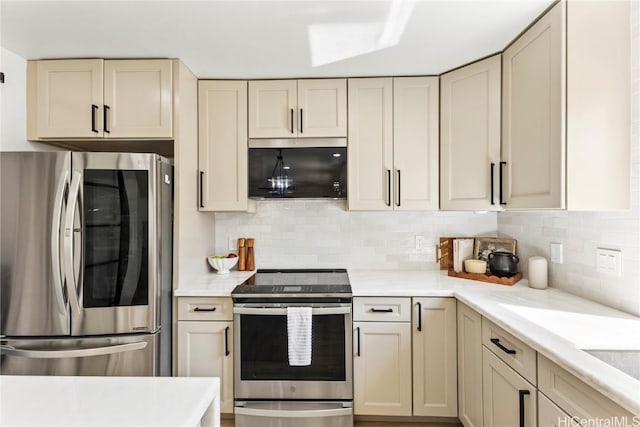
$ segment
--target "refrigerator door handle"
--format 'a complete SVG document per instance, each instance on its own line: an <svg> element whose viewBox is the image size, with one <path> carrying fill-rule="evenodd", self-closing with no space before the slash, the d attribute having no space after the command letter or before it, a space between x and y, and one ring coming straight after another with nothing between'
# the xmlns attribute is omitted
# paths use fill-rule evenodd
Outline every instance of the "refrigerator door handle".
<svg viewBox="0 0 640 427"><path fill-rule="evenodd" d="M70 302L72 312L80 316L81 310L77 293L77 281L74 272L74 261L73 257L74 253L73 248L74 236L75 208L79 198L80 187L82 176L79 172L74 172L71 182L67 207L64 234L64 240L65 274L67 282L67 295Z"/></svg>
<svg viewBox="0 0 640 427"><path fill-rule="evenodd" d="M64 193L68 178L68 174L66 170L60 178L55 192L51 229L51 252L53 273L54 291L55 298L58 305L59 314L66 314L67 310L64 295L62 271L62 266L60 260L60 238L61 220L64 201Z"/></svg>
<svg viewBox="0 0 640 427"><path fill-rule="evenodd" d="M75 358L96 356L112 354L138 350L146 348L148 344L147 342L136 342L132 343L123 344L92 348L65 350L33 350L17 349L11 346L4 345L0 347L0 354L8 356L13 356L30 358L43 359Z"/></svg>

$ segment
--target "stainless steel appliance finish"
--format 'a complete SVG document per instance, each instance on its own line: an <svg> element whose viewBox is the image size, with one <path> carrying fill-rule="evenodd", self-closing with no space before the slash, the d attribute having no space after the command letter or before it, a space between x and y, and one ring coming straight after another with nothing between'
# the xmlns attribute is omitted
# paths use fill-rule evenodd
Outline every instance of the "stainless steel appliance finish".
<svg viewBox="0 0 640 427"><path fill-rule="evenodd" d="M234 302L234 389L236 426L353 426L352 398L353 394L352 353L352 294L346 270L259 270L256 274L232 291ZM287 308L294 306L312 307L312 353L310 366L291 366L288 361Z"/></svg>
<svg viewBox="0 0 640 427"><path fill-rule="evenodd" d="M347 198L347 143L345 138L336 138L332 139L253 139L249 141L248 163L249 167L249 197L259 199L274 198L343 199Z"/></svg>
<svg viewBox="0 0 640 427"><path fill-rule="evenodd" d="M640 350L584 350L585 352L636 379L640 381Z"/></svg>
<svg viewBox="0 0 640 427"><path fill-rule="evenodd" d="M1 152L1 244L2 254L1 277L2 307L0 327L0 371L7 374L29 374L42 371L42 351L54 351L57 347L82 348L92 341L102 348L106 346L88 337L119 337L126 340L152 341L154 345L119 347L110 360L137 359L135 372L120 363L111 362L109 374L128 375L170 374L171 243L172 167L168 160L153 154L45 152ZM84 353L66 351L70 358L53 356L46 358L81 361L83 373L92 359L80 356ZM149 352L162 355L159 363L141 363ZM40 353L25 349L23 345L36 346ZM74 364L63 360L62 366ZM74 344L70 337L79 337Z"/></svg>
<svg viewBox="0 0 640 427"><path fill-rule="evenodd" d="M351 402L335 402L269 401L237 401L235 409L235 420L236 426L255 427L351 427L353 423L353 410Z"/></svg>

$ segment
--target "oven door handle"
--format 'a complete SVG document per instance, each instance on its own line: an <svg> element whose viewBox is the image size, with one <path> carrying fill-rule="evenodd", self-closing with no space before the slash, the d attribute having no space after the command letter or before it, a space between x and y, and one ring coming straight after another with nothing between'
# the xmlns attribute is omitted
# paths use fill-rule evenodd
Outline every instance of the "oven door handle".
<svg viewBox="0 0 640 427"><path fill-rule="evenodd" d="M306 410L302 411L298 410L281 410L259 409L250 408L235 406L234 411L235 415L241 415L267 417L278 418L304 418L327 417L349 416L353 414L353 408L324 409Z"/></svg>
<svg viewBox="0 0 640 427"><path fill-rule="evenodd" d="M257 315L278 315L282 316L287 314L287 308L271 308L249 307L240 307L234 306L233 310L234 314ZM345 307L317 307L312 308L312 315L342 315L351 313L351 306Z"/></svg>

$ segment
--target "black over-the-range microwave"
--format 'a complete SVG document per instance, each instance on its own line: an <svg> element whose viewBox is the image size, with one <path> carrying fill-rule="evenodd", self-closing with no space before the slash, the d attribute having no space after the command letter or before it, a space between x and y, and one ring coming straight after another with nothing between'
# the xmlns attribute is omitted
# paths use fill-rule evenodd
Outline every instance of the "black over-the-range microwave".
<svg viewBox="0 0 640 427"><path fill-rule="evenodd" d="M347 145L346 138L323 138L309 139L249 139L248 173L249 189L249 197L256 199L278 198L347 199Z"/></svg>

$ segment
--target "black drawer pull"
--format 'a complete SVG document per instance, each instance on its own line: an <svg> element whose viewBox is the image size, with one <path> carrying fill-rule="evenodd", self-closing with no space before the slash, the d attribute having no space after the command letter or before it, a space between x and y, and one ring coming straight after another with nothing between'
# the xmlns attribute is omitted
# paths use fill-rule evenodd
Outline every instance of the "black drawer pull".
<svg viewBox="0 0 640 427"><path fill-rule="evenodd" d="M393 311L393 309L391 308L385 309L381 309L371 308L370 311L374 313L392 313Z"/></svg>
<svg viewBox="0 0 640 427"><path fill-rule="evenodd" d="M499 201L500 205L504 205L508 204L503 200L503 168L507 163L508 162L501 161L499 165Z"/></svg>
<svg viewBox="0 0 640 427"><path fill-rule="evenodd" d="M495 163L491 162L493 163L490 163L490 203L491 205L495 205L494 198L494 173Z"/></svg>
<svg viewBox="0 0 640 427"><path fill-rule="evenodd" d="M230 354L228 339L228 335L230 327L228 325L225 329L225 356L229 356Z"/></svg>
<svg viewBox="0 0 640 427"><path fill-rule="evenodd" d="M420 302L417 302L418 318L418 324L417 329L419 332L422 331L422 307Z"/></svg>
<svg viewBox="0 0 640 427"><path fill-rule="evenodd" d="M200 199L200 207L202 208L206 207L204 206L203 195L204 175L205 173L202 171L199 172L200 182L200 195L199 193Z"/></svg>
<svg viewBox="0 0 640 427"><path fill-rule="evenodd" d="M525 396L530 394L529 390L519 390L519 427L525 427L525 417L524 398Z"/></svg>
<svg viewBox="0 0 640 427"><path fill-rule="evenodd" d="M216 311L216 307L210 308L205 308L195 307L194 310L194 312L212 312Z"/></svg>
<svg viewBox="0 0 640 427"><path fill-rule="evenodd" d="M97 133L99 132L97 128L96 127L96 114L98 110L99 107L97 105L93 104L92 105L91 125L91 131Z"/></svg>
<svg viewBox="0 0 640 427"><path fill-rule="evenodd" d="M108 105L104 105L103 108L103 128L105 133L110 133L110 131L108 127L108 115L110 108Z"/></svg>
<svg viewBox="0 0 640 427"><path fill-rule="evenodd" d="M361 350L360 345L361 345L360 338L360 327L358 327L356 328L357 332L357 353L356 353L359 358L361 354Z"/></svg>
<svg viewBox="0 0 640 427"><path fill-rule="evenodd" d="M516 350L514 350L506 348L503 344L501 344L499 339L497 338L491 338L490 341L503 351L508 354L516 354Z"/></svg>

